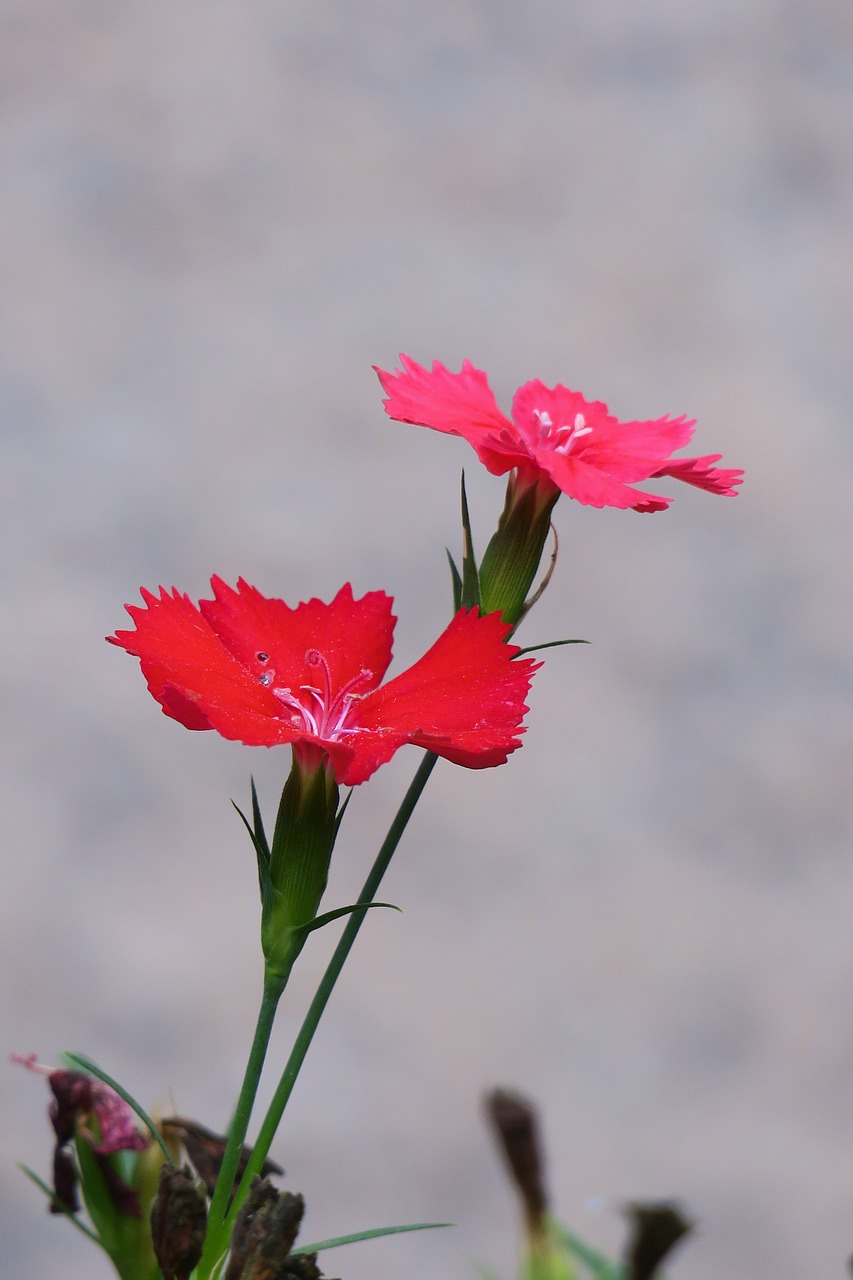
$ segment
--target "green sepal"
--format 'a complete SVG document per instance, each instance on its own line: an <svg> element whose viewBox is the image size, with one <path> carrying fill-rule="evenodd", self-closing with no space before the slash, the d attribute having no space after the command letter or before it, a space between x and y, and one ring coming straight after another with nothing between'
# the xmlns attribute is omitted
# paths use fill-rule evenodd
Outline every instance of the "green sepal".
<svg viewBox="0 0 853 1280"><path fill-rule="evenodd" d="M277 986L280 994L286 984L293 966L304 944L307 935L299 936L299 928L282 922L287 917L287 904L282 895L273 890L262 912L261 936L262 948L265 960L265 981Z"/></svg>
<svg viewBox="0 0 853 1280"><path fill-rule="evenodd" d="M292 925L300 925L313 918L327 881L328 869L338 828L338 788L333 775L324 764L303 769L296 759L282 791L270 850L269 869L271 882L287 901Z"/></svg>
<svg viewBox="0 0 853 1280"><path fill-rule="evenodd" d="M121 1280L156 1280L161 1274L154 1257L147 1216L131 1217L120 1212L113 1199L100 1162L105 1159L124 1182L131 1185L139 1152L123 1151L104 1157L98 1157L88 1137L78 1133L74 1143L83 1200L100 1242L110 1257Z"/></svg>
<svg viewBox="0 0 853 1280"><path fill-rule="evenodd" d="M568 1253L564 1251L549 1251L541 1255L532 1253L525 1258L521 1270L521 1280L577 1280L577 1273Z"/></svg>
<svg viewBox="0 0 853 1280"><path fill-rule="evenodd" d="M440 1222L442 1223L418 1223L376 1228L327 1239L291 1249L290 1256L311 1253L317 1253L324 1250L356 1242L405 1233L431 1229L437 1229L453 1227L454 1223Z"/></svg>
<svg viewBox="0 0 853 1280"><path fill-rule="evenodd" d="M79 1071L92 1076L110 1087L135 1113L160 1147L168 1163L176 1163L161 1133L141 1104L117 1081L96 1064L93 1060L82 1054L66 1051L60 1055L61 1060L69 1069Z"/></svg>
<svg viewBox="0 0 853 1280"><path fill-rule="evenodd" d="M511 478L507 490L505 505L496 531L488 545L479 572L480 604L483 613L501 611L505 621L515 626L524 614L528 595L538 572L550 526L551 513L560 495L559 491L540 490L536 484L520 490Z"/></svg>
<svg viewBox="0 0 853 1280"><path fill-rule="evenodd" d="M257 816L250 831L257 855L262 906L261 935L267 979L278 979L282 989L307 936L305 927L313 921L326 886L332 852L349 796L338 811L339 789L331 771L324 762L312 767L304 765L294 757L293 764L282 791L271 846L258 833Z"/></svg>
<svg viewBox="0 0 853 1280"><path fill-rule="evenodd" d="M450 568L451 576L453 600L453 608L454 616L462 606L463 583L461 575L457 567L450 550L446 548L446 553Z"/></svg>
<svg viewBox="0 0 853 1280"><path fill-rule="evenodd" d="M531 1246L523 1262L521 1273L522 1280L576 1280L577 1274L572 1258L566 1249L562 1245L548 1239L537 1246Z"/></svg>
<svg viewBox="0 0 853 1280"><path fill-rule="evenodd" d="M253 821L253 833L255 838L259 843L265 854L267 861L269 861L270 855L270 850L265 831L254 778L250 778L251 788L252 807Z"/></svg>
<svg viewBox="0 0 853 1280"><path fill-rule="evenodd" d="M350 788L344 800L339 807L335 820L335 836L336 838L344 816L354 793L354 788Z"/></svg>
<svg viewBox="0 0 853 1280"><path fill-rule="evenodd" d="M262 909L266 909L266 904L274 898L274 892L269 872L270 852L257 804L254 782L252 781L254 827L234 800L232 805L244 824L252 842L255 851Z"/></svg>
<svg viewBox="0 0 853 1280"><path fill-rule="evenodd" d="M464 470L461 477L461 513L463 538L461 607L470 608L481 606L481 585L476 560L467 497Z"/></svg>
<svg viewBox="0 0 853 1280"><path fill-rule="evenodd" d="M283 987L301 947L294 944L292 930L285 924L278 929L274 949L268 943L269 921L286 917L286 905L282 895L273 885L270 873L271 853L264 827L255 785L253 778L251 782L253 820L251 824L245 814L232 799L232 805L246 828L255 851L261 904L261 927L262 947L269 969L271 956L273 969L278 973Z"/></svg>

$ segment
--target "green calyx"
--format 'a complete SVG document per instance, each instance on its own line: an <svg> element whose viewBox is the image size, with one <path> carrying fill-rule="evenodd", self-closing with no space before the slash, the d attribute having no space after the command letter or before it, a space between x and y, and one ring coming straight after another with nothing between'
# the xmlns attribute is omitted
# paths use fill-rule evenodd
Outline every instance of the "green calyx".
<svg viewBox="0 0 853 1280"><path fill-rule="evenodd" d="M110 1257L121 1280L157 1280L161 1274L154 1255L148 1224L150 1202L144 1177L142 1156L136 1151L124 1150L108 1156L98 1156L89 1137L79 1134L75 1139L75 1154L83 1199L99 1243ZM155 1162L162 1157L157 1148L153 1148Z"/></svg>
<svg viewBox="0 0 853 1280"><path fill-rule="evenodd" d="M525 605L540 566L550 526L551 514L560 492L550 487L545 489L536 484L520 487L514 476L508 484L505 506L496 531L488 545L479 570L480 609L485 614L500 611L505 621L514 627L525 613Z"/></svg>
<svg viewBox="0 0 853 1280"><path fill-rule="evenodd" d="M338 806L339 790L333 774L324 762L306 766L294 756L293 765L282 792L271 845L267 841L254 784L252 788L252 823L241 815L253 841L257 859L262 910L261 937L268 979L283 986L313 924L325 888L339 822Z"/></svg>

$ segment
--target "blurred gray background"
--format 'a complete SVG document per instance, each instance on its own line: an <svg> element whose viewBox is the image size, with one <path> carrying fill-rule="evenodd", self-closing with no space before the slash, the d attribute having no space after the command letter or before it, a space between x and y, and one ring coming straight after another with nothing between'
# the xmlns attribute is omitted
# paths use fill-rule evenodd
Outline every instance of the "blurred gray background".
<svg viewBox="0 0 853 1280"><path fill-rule="evenodd" d="M228 800L246 801L251 770L271 811L289 758L186 732L160 715L131 660L102 643L144 583L204 594L212 571L289 600L383 587L397 598L399 661L416 659L450 616L444 545L458 545L457 478L465 465L482 549L504 497L464 443L386 420L371 363L390 367L399 353L486 368L503 407L527 378L566 382L627 418L686 413L698 418L697 445L749 473L735 502L679 486L673 508L653 517L559 503L560 569L523 638L587 637L593 646L552 652L535 682L525 746L502 771L437 770L383 891L405 911L371 916L313 1049L274 1151L308 1201L306 1240L386 1222L451 1218L459 1228L329 1253L324 1269L352 1280L474 1275L478 1261L514 1276L517 1216L479 1112L482 1089L501 1082L527 1089L543 1106L556 1208L593 1241L617 1248L625 1198L682 1195L702 1226L672 1269L683 1280L840 1276L853 1245L853 859L850 847L850 656L853 13L847 0L527 0L311 0L4 0L0 5L0 396L2 419L2 1022L4 1051L86 1050L148 1103L170 1104L216 1128L227 1121L253 1024L260 980L254 859ZM50 1168L45 1086L12 1066L3 1069L0 1233L4 1276L95 1280L111 1273L67 1224L52 1219L12 1162ZM335 861L329 904L351 901L419 756L408 748L355 797ZM331 932L307 946L273 1045L280 1064L333 941Z"/></svg>

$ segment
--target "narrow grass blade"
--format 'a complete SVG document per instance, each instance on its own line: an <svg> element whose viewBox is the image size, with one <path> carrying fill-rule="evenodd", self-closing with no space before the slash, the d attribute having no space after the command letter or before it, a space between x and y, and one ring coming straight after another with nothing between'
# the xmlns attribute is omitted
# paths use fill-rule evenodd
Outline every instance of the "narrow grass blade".
<svg viewBox="0 0 853 1280"><path fill-rule="evenodd" d="M517 658L527 654L554 647L558 647L577 644L588 644L591 642L584 639L566 639L548 642L544 642L540 644L522 647L515 656Z"/></svg>
<svg viewBox="0 0 853 1280"><path fill-rule="evenodd" d="M549 1226L561 1244L593 1274L594 1280L624 1280L625 1272L621 1264L613 1261L590 1246L559 1222L550 1218Z"/></svg>
<svg viewBox="0 0 853 1280"><path fill-rule="evenodd" d="M370 1229L324 1240L295 1248L291 1250L291 1254L313 1253L351 1243L404 1233L433 1229L445 1228L455 1226L453 1223L416 1223Z"/></svg>
<svg viewBox="0 0 853 1280"><path fill-rule="evenodd" d="M80 1221L70 1209L59 1200L49 1185L24 1163L18 1163L18 1168L38 1187L63 1215L67 1217L78 1230L97 1245L103 1247L102 1243L97 1234Z"/></svg>

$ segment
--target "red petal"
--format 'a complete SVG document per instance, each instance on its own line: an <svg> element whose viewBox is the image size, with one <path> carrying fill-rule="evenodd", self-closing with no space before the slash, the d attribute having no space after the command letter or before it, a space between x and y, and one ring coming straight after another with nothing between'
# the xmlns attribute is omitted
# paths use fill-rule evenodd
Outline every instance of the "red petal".
<svg viewBox="0 0 853 1280"><path fill-rule="evenodd" d="M516 466L519 450L513 425L499 409L484 372L476 369L466 359L459 373L453 373L436 360L430 371L401 353L402 368L389 373L374 366L382 386L389 396L384 402L387 414L396 420L425 426L442 432L461 436L474 446L487 468L495 474L502 474Z"/></svg>
<svg viewBox="0 0 853 1280"><path fill-rule="evenodd" d="M301 744L329 755L337 779L346 785L361 783L405 742L417 743L470 768L499 764L519 745L525 698L535 664L531 660L511 661L518 650L502 643L510 630L497 613L481 619L475 611L461 611L423 659L383 688L365 692L365 672L374 686L388 665L394 620L389 596L377 591L354 602L350 586L344 586L330 606L315 599L292 610L281 601L267 599L242 580L236 590L213 578L214 599L197 606L175 590L154 596L143 590L146 608L127 606L137 631L121 631L109 639L139 658L150 689L166 713L191 728L213 728L225 737L252 745ZM299 690L300 683L318 686L318 662L305 659L309 652L321 653L329 672L332 696L356 680L349 722L331 742L292 722L273 688ZM264 673L273 673L269 687L259 679Z"/></svg>
<svg viewBox="0 0 853 1280"><path fill-rule="evenodd" d="M218 578L211 579L215 600L202 600L198 606L204 618L230 653L258 679L265 673L274 673L272 683L297 690L301 685L317 685L317 669L306 661L308 653L319 652L326 661L333 691L340 688L367 671L372 677L362 688L376 687L390 665L395 619L391 612L392 599L383 592L372 592L355 601L350 584L344 586L329 605L316 598L292 608L279 599L268 598L240 578L236 591ZM267 654L267 661L259 662L258 653Z"/></svg>
<svg viewBox="0 0 853 1280"><path fill-rule="evenodd" d="M415 743L466 767L479 768L500 764L520 745L521 722L527 709L525 701L533 672L539 664L530 659L512 660L519 648L503 643L510 629L497 612L481 618L475 610L461 610L427 653L409 669L364 699L357 712L358 730L351 739L355 757L346 783L365 778L403 742Z"/></svg>
<svg viewBox="0 0 853 1280"><path fill-rule="evenodd" d="M139 658L150 690L166 714L192 729L214 729L225 737L252 745L270 746L301 741L322 745L339 767L346 768L352 753L348 742L328 744L287 719L280 700L260 680L261 675L271 674L270 685L298 690L302 684L317 685L318 669L307 662L306 654L318 651L326 662L333 691L362 676L361 690L375 686L389 665L394 624L390 596L374 591L355 601L348 583L329 605L315 599L291 609L281 600L269 599L241 580L236 591L217 578L212 579L215 600L201 602L198 608L183 594L162 590L159 598L142 589L147 607L127 606L138 630L117 632L111 640Z"/></svg>
<svg viewBox="0 0 853 1280"><path fill-rule="evenodd" d="M261 746L291 740L294 732L280 717L280 703L227 649L188 597L174 590L170 593L161 587L159 598L142 589L147 607L127 606L127 610L136 625L136 631L119 631L109 640L138 657L150 691L166 713L191 729L214 728L224 736Z"/></svg>

